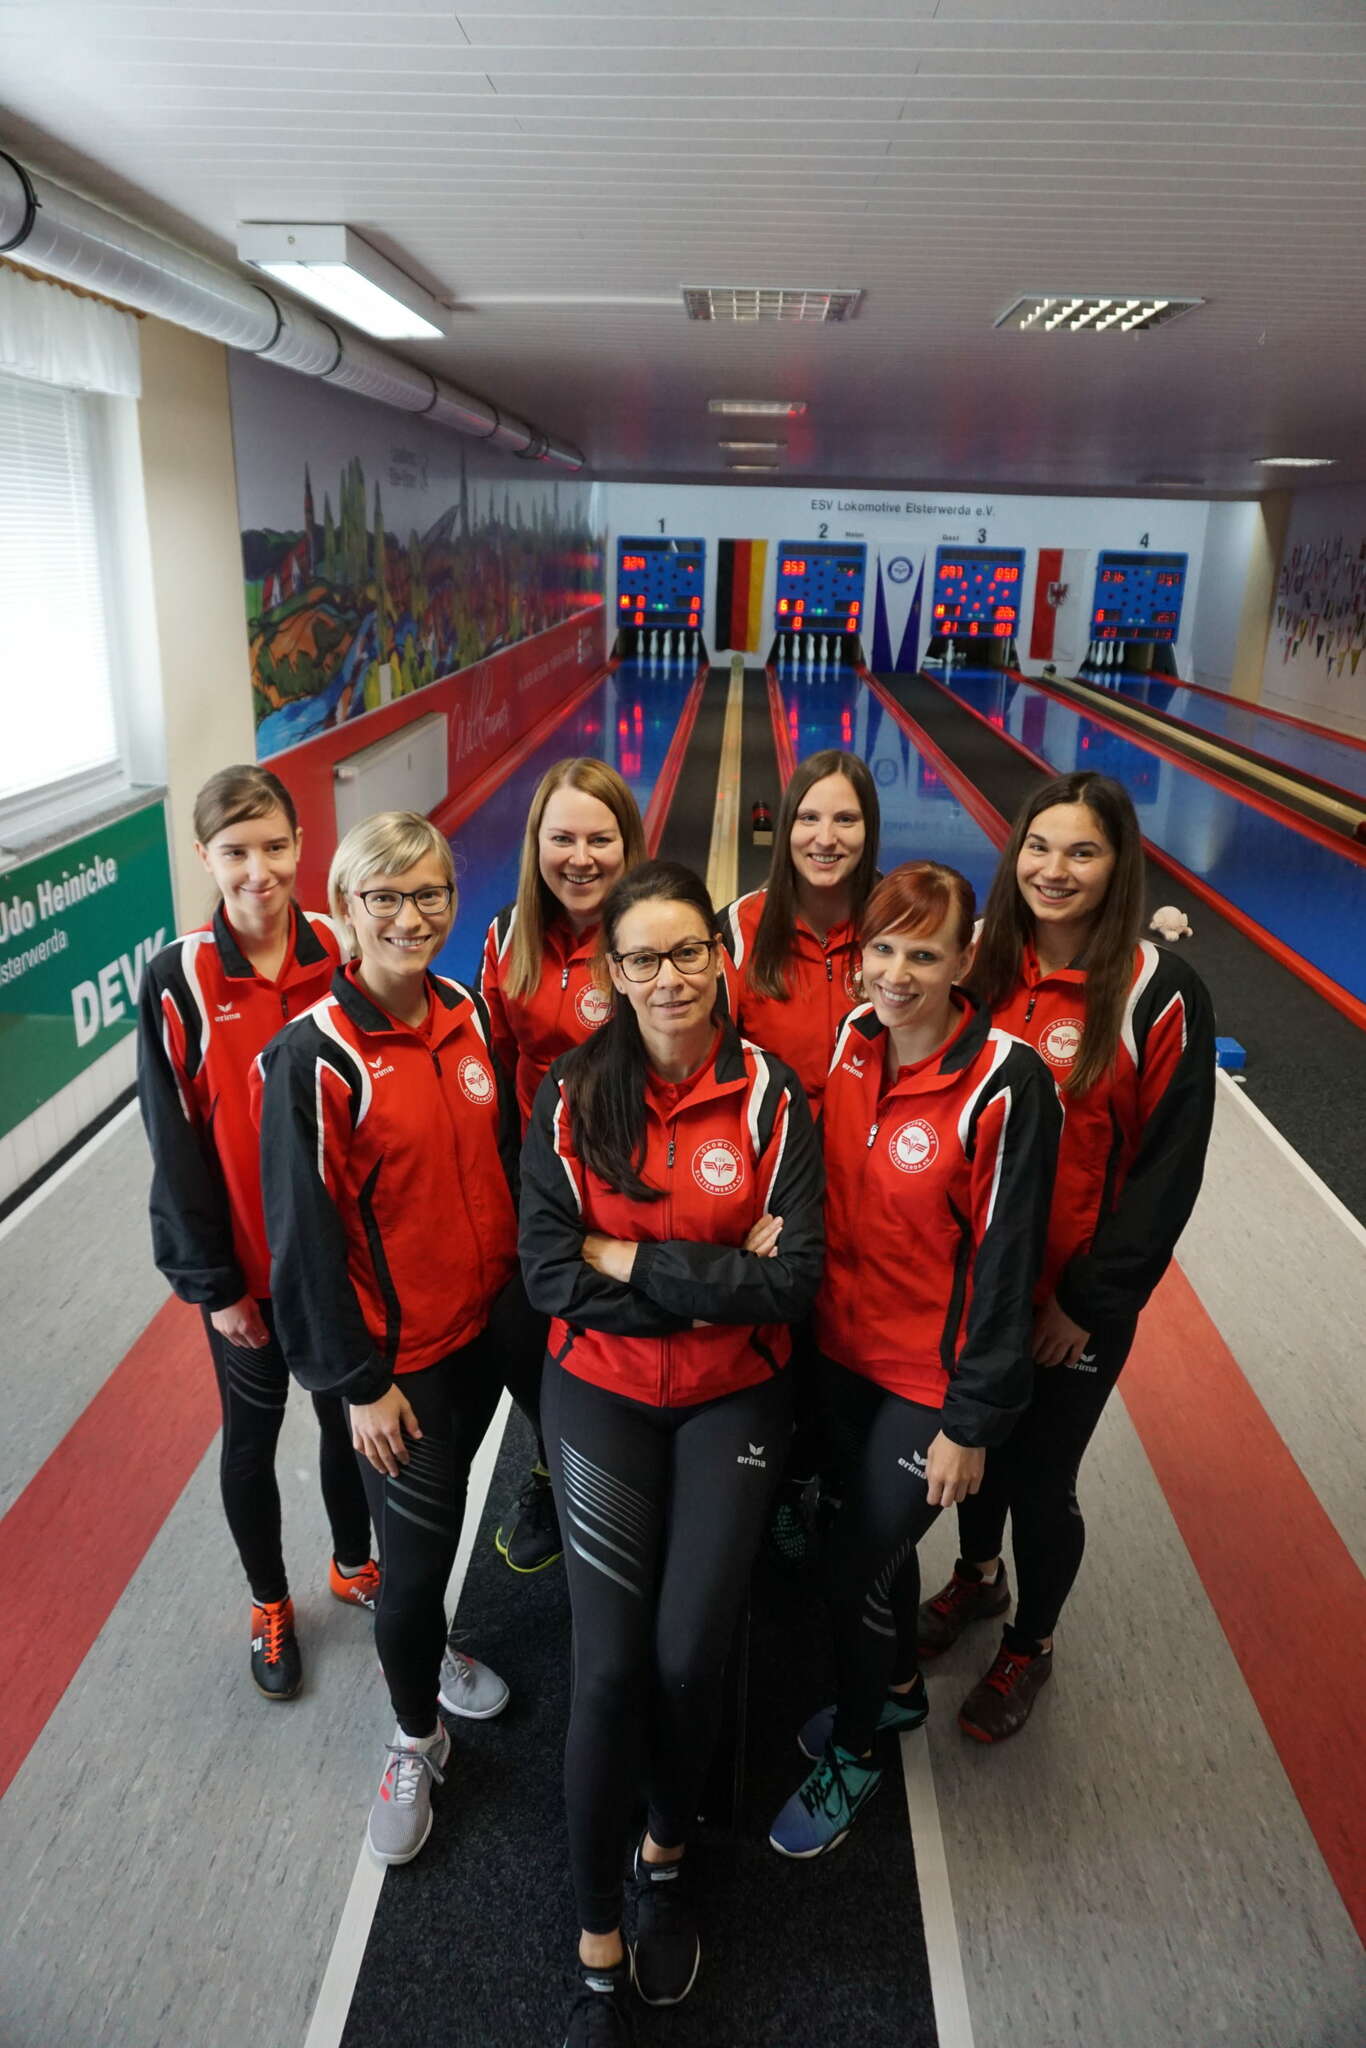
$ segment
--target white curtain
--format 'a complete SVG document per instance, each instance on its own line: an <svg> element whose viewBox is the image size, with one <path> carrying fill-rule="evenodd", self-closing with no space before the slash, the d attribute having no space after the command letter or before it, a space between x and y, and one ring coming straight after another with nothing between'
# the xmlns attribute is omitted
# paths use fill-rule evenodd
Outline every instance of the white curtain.
<svg viewBox="0 0 1366 2048"><path fill-rule="evenodd" d="M0 371L31 380L77 390L140 397L140 360L136 319L128 313L0 266Z"/></svg>

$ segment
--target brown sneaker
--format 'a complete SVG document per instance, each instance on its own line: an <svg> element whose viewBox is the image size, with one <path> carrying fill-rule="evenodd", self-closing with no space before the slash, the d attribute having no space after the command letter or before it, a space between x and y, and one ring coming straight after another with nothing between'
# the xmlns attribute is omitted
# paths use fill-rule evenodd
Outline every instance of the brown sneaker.
<svg viewBox="0 0 1366 2048"><path fill-rule="evenodd" d="M1019 1731L1029 1717L1037 1694L1051 1676L1052 1650L1030 1655L1014 1652L1003 1644L990 1670L965 1699L959 1713L959 1725L965 1734L985 1744L1000 1741Z"/></svg>
<svg viewBox="0 0 1366 2048"><path fill-rule="evenodd" d="M995 1581L990 1584L960 1575L957 1565L949 1583L928 1602L921 1605L918 1615L917 1648L919 1657L933 1657L948 1649L971 1622L1000 1616L1009 1606L1012 1598L1005 1567L1001 1564Z"/></svg>

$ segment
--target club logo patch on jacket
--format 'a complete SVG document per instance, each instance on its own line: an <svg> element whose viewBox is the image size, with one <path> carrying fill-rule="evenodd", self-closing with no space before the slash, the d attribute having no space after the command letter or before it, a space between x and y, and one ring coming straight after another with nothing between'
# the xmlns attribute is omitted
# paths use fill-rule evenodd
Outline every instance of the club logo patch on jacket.
<svg viewBox="0 0 1366 2048"><path fill-rule="evenodd" d="M889 1141L889 1154L894 1165L905 1173L919 1173L933 1162L939 1151L939 1138L933 1127L923 1119L913 1119L899 1126Z"/></svg>
<svg viewBox="0 0 1366 2048"><path fill-rule="evenodd" d="M611 998L594 984L588 983L580 990L575 1001L575 1011L579 1021L587 1030L594 1031L599 1029L611 1014Z"/></svg>
<svg viewBox="0 0 1366 2048"><path fill-rule="evenodd" d="M1055 1021L1044 1029L1038 1040L1038 1050L1047 1062L1055 1068L1070 1068L1076 1059L1080 1046L1084 1022L1079 1018L1067 1017Z"/></svg>
<svg viewBox="0 0 1366 2048"><path fill-rule="evenodd" d="M468 1100L478 1105L486 1104L492 1100L495 1092L493 1077L482 1061L474 1055L468 1055L460 1061L457 1071L457 1078L462 1091Z"/></svg>
<svg viewBox="0 0 1366 2048"><path fill-rule="evenodd" d="M725 1140L712 1140L699 1147L692 1160L693 1175L699 1186L711 1194L728 1195L738 1190L744 1183L745 1171L742 1154L736 1146Z"/></svg>

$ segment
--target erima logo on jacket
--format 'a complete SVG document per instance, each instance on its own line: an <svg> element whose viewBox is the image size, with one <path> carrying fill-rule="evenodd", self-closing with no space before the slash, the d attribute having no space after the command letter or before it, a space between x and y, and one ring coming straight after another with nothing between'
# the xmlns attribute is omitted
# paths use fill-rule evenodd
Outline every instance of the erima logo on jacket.
<svg viewBox="0 0 1366 2048"><path fill-rule="evenodd" d="M763 1455L764 1445L755 1446L751 1442L748 1447L748 1454L742 1453L737 1455L737 1464L763 1469L767 1469L767 1460Z"/></svg>

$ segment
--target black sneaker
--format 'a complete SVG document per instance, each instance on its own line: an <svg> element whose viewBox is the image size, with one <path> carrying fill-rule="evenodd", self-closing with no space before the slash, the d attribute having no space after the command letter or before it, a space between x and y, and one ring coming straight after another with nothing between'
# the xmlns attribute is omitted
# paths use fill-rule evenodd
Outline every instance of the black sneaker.
<svg viewBox="0 0 1366 2048"><path fill-rule="evenodd" d="M665 2006L680 2003L692 1989L700 1963L700 1944L695 1919L687 1898L684 1857L666 1865L645 1863L639 1844L634 1855L633 1884L635 1899L635 1938L631 1946L632 1973L640 1996L650 2006Z"/></svg>
<svg viewBox="0 0 1366 2048"><path fill-rule="evenodd" d="M921 1659L941 1654L954 1644L966 1626L977 1621L999 1616L1010 1606L1012 1597L1004 1563L999 1565L996 1579L989 1583L983 1581L979 1572L959 1559L949 1582L934 1597L918 1609L917 1652Z"/></svg>
<svg viewBox="0 0 1366 2048"><path fill-rule="evenodd" d="M549 1566L562 1556L563 1544L548 1471L538 1462L531 1469L513 1508L504 1518L495 1535L495 1547L514 1571L528 1575Z"/></svg>
<svg viewBox="0 0 1366 2048"><path fill-rule="evenodd" d="M627 1961L623 1960L610 1968L595 1968L579 1963L576 1995L570 2011L564 2048L631 2048L632 2036L627 2009L630 1976Z"/></svg>
<svg viewBox="0 0 1366 2048"><path fill-rule="evenodd" d="M784 1479L780 1484L771 1509L765 1533L765 1547L770 1560L783 1571L798 1571L807 1560L811 1547L811 1536L804 1503L806 1482Z"/></svg>
<svg viewBox="0 0 1366 2048"><path fill-rule="evenodd" d="M283 1701L294 1699L300 1689L302 1677L301 1658L295 1633L292 1600L288 1597L279 1601L252 1604L251 1674L258 1690L269 1699Z"/></svg>

